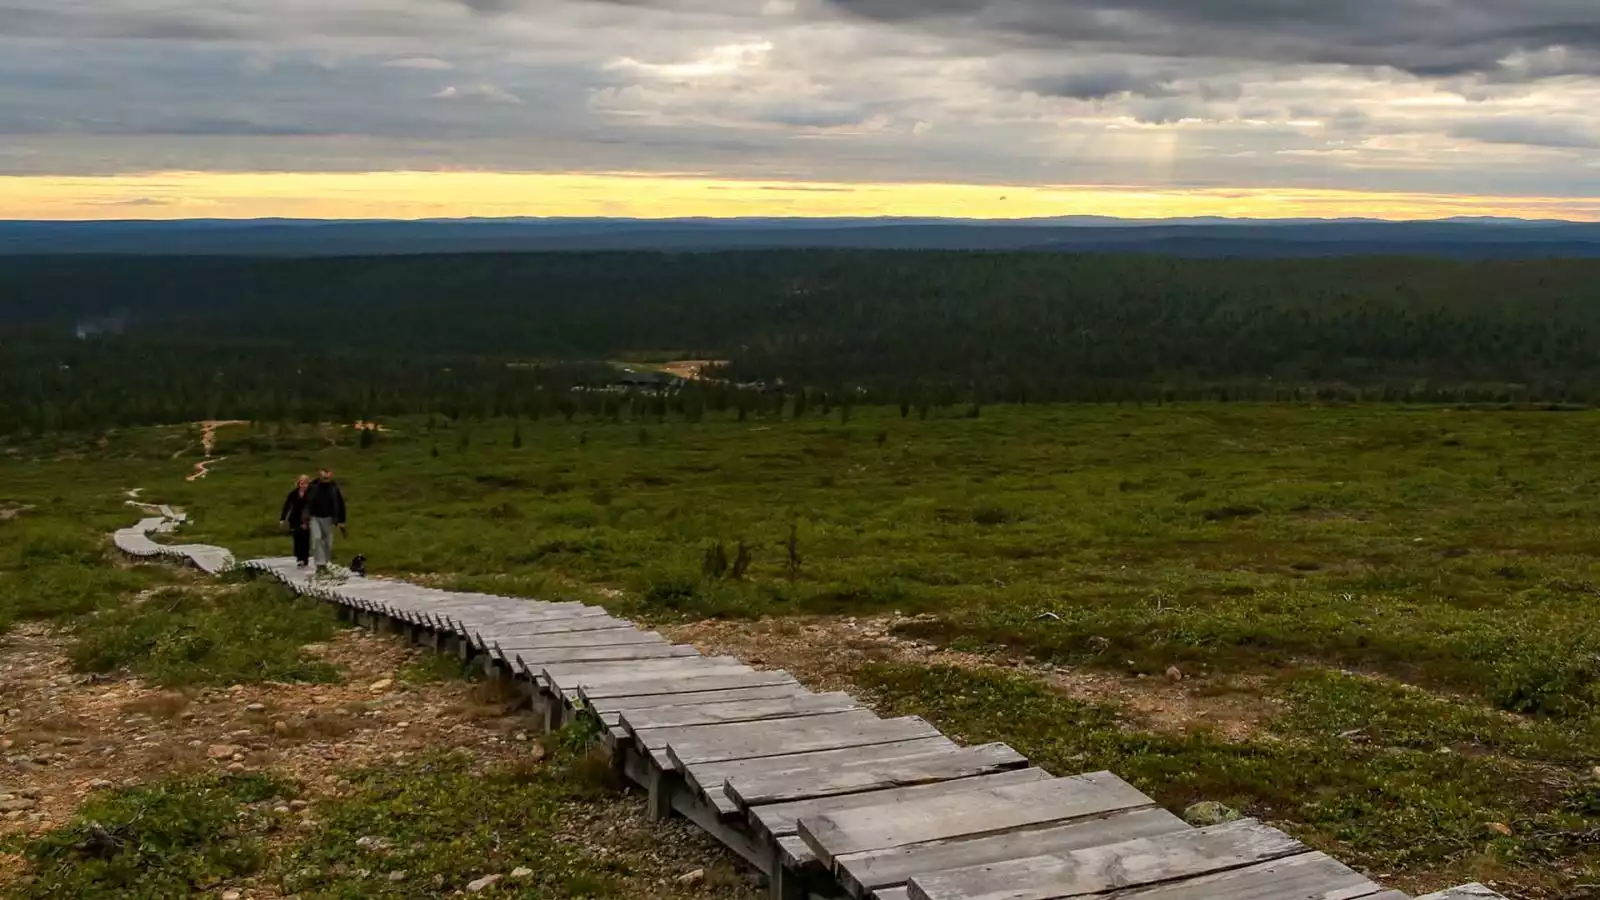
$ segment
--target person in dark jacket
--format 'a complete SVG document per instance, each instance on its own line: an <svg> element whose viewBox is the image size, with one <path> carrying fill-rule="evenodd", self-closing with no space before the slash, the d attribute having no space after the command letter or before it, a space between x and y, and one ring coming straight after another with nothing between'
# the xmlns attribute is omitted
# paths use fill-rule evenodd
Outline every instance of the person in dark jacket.
<svg viewBox="0 0 1600 900"><path fill-rule="evenodd" d="M308 475L299 475L295 486L289 493L284 502L280 516L280 525L289 529L292 535L294 556L299 567L307 567L310 557L310 533L306 518L306 503L311 483Z"/></svg>
<svg viewBox="0 0 1600 900"><path fill-rule="evenodd" d="M319 478L311 484L307 494L305 511L303 518L310 532L311 550L318 571L324 570L332 560L333 533L336 526L341 533L347 533L345 500L331 470L325 468L319 471Z"/></svg>

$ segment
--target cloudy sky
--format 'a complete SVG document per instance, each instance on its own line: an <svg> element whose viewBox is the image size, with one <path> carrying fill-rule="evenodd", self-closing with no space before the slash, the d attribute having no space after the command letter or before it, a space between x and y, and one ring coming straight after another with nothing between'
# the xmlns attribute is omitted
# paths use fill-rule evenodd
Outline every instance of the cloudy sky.
<svg viewBox="0 0 1600 900"><path fill-rule="evenodd" d="M0 0L0 217L96 218L267 215L816 214L1441 215L1479 212L1600 219L1600 2L1578 0Z"/></svg>

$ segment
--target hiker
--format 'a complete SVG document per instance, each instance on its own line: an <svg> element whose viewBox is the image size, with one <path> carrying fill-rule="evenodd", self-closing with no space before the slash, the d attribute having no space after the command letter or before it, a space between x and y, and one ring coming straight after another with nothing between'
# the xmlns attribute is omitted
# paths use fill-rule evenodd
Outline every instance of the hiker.
<svg viewBox="0 0 1600 900"><path fill-rule="evenodd" d="M345 501L330 469L322 468L317 480L311 483L306 497L304 520L309 529L312 554L318 571L325 570L332 560L333 531L335 527L347 534Z"/></svg>
<svg viewBox="0 0 1600 900"><path fill-rule="evenodd" d="M298 567L303 568L308 565L310 557L310 534L306 516L306 503L310 487L310 477L301 473L297 478L295 487L290 491L284 502L280 517L280 525L289 529L292 535L294 556Z"/></svg>

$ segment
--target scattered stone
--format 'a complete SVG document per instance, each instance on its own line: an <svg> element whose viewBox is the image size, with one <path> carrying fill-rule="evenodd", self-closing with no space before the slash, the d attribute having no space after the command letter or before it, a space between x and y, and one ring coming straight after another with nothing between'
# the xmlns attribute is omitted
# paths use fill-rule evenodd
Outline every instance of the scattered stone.
<svg viewBox="0 0 1600 900"><path fill-rule="evenodd" d="M273 813L279 815L288 815L291 811L289 807L285 805L281 805L273 808Z"/></svg>
<svg viewBox="0 0 1600 900"><path fill-rule="evenodd" d="M1183 819L1191 825L1201 828L1213 826L1238 820L1242 818L1240 813L1225 805L1214 801L1204 801L1190 806L1184 812Z"/></svg>
<svg viewBox="0 0 1600 900"><path fill-rule="evenodd" d="M110 780L104 779L96 779L88 782L88 787L92 790L100 790L112 788L115 785Z"/></svg>
<svg viewBox="0 0 1600 900"><path fill-rule="evenodd" d="M705 869L697 869L680 876L676 879L678 884L685 886L696 886L704 882L705 878Z"/></svg>
<svg viewBox="0 0 1600 900"><path fill-rule="evenodd" d="M298 799L290 801L289 805L292 810L299 811L307 809L310 805L308 801Z"/></svg>
<svg viewBox="0 0 1600 900"><path fill-rule="evenodd" d="M284 721L280 720L274 722L272 727L274 732L279 735L284 735L288 733L290 729L289 725Z"/></svg>
<svg viewBox="0 0 1600 900"><path fill-rule="evenodd" d="M388 873L387 877L388 881L396 883L404 881L407 877L408 873L402 870L398 870Z"/></svg>
<svg viewBox="0 0 1600 900"><path fill-rule="evenodd" d="M1489 830L1501 836L1510 837L1513 833L1512 829L1506 824L1498 822L1492 822L1487 825Z"/></svg>
<svg viewBox="0 0 1600 900"><path fill-rule="evenodd" d="M179 718L183 720L191 720L195 718L196 714L193 710L184 710L179 714Z"/></svg>
<svg viewBox="0 0 1600 900"><path fill-rule="evenodd" d="M222 893L220 900L241 900L242 896L242 892L238 890L227 890Z"/></svg>
<svg viewBox="0 0 1600 900"><path fill-rule="evenodd" d="M231 758L236 754L240 752L241 748L235 745L229 744L218 744L209 746L206 754L208 759L219 760Z"/></svg>
<svg viewBox="0 0 1600 900"><path fill-rule="evenodd" d="M255 713L264 712L267 708L265 704L260 702L253 702L245 706L245 711Z"/></svg>
<svg viewBox="0 0 1600 900"><path fill-rule="evenodd" d="M538 762L543 760L546 756L547 752L543 744L539 743L535 743L530 747L529 756L533 762Z"/></svg>
<svg viewBox="0 0 1600 900"><path fill-rule="evenodd" d="M373 693L381 693L390 689L393 685L393 679L386 678L373 683L368 690Z"/></svg>
<svg viewBox="0 0 1600 900"><path fill-rule="evenodd" d="M1168 680L1175 683L1183 680L1184 676L1180 669L1176 665L1168 667L1165 673Z"/></svg>
<svg viewBox="0 0 1600 900"><path fill-rule="evenodd" d="M528 733L519 731L514 735L514 739L519 742L526 742L530 739Z"/></svg>
<svg viewBox="0 0 1600 900"><path fill-rule="evenodd" d="M364 836L356 841L356 846L362 849L376 852L387 849L390 845L389 840L376 836Z"/></svg>
<svg viewBox="0 0 1600 900"><path fill-rule="evenodd" d="M20 797L34 800L38 800L42 798L41 792L36 789L21 789L15 793Z"/></svg>
<svg viewBox="0 0 1600 900"><path fill-rule="evenodd" d="M479 893L492 886L504 876L498 874L491 874L466 883L466 892L475 894Z"/></svg>
<svg viewBox="0 0 1600 900"><path fill-rule="evenodd" d="M57 739L57 744L61 746L72 746L84 744L84 739L80 737L65 736Z"/></svg>
<svg viewBox="0 0 1600 900"><path fill-rule="evenodd" d="M25 798L15 799L0 801L0 813L16 813L20 816L22 812L35 809L37 805L37 801Z"/></svg>
<svg viewBox="0 0 1600 900"><path fill-rule="evenodd" d="M240 761L234 761L228 765L227 770L230 773L237 774L246 771L246 767L244 763Z"/></svg>

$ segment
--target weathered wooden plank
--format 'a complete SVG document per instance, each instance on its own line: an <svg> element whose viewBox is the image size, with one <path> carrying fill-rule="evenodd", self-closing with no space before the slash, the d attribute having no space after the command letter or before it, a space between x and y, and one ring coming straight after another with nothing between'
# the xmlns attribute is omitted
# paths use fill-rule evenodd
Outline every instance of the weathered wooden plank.
<svg viewBox="0 0 1600 900"><path fill-rule="evenodd" d="M811 798L748 808L748 817L756 832L776 836L796 834L798 819L856 808L911 802L940 794L1047 780L1053 777L1042 769L1026 768L935 783L890 789ZM822 767L800 770L826 774L832 767ZM906 761L914 763L931 757L909 757Z"/></svg>
<svg viewBox="0 0 1600 900"><path fill-rule="evenodd" d="M641 631L625 624L613 628L572 632L529 634L503 634L495 631L479 632L474 636L485 646L489 643L498 644L503 650L514 651L532 649L632 645L651 645L668 643L666 638L656 632Z"/></svg>
<svg viewBox="0 0 1600 900"><path fill-rule="evenodd" d="M1028 766L1028 759L1005 744L994 743L958 750L946 755L886 762L876 761L818 769L770 772L727 783L725 789L729 796L742 806L782 803L809 798L872 791L957 779Z"/></svg>
<svg viewBox="0 0 1600 900"><path fill-rule="evenodd" d="M816 754L798 754L808 756L832 753L846 754L847 758L858 760L874 757L885 758L904 755L923 755L955 746L953 742L941 735L936 738L926 738L909 741L853 747L830 751L821 751ZM736 803L715 780L696 781L690 777L689 782L696 791L714 805L724 818L748 820L747 811ZM761 763L768 759L782 759L786 757L764 757L755 759L733 761L734 764ZM725 766L725 762L709 764L715 767ZM715 768L709 771L714 774Z"/></svg>
<svg viewBox="0 0 1600 900"><path fill-rule="evenodd" d="M1037 856L1053 856L1097 846L1194 830L1184 821L1164 809L1146 808L1073 821L1060 825L1012 831L982 837L935 841L839 856L835 861L835 871L841 884L854 896L863 896L886 886L903 885L914 876Z"/></svg>
<svg viewBox="0 0 1600 900"><path fill-rule="evenodd" d="M776 684L795 684L795 677L785 671L758 672L748 666L722 665L680 669L676 671L644 671L634 678L610 675L592 677L567 675L555 689L577 698L580 689L588 697L600 700L610 697L637 697L645 692L664 693L687 693L696 690L719 690L737 687L765 687Z"/></svg>
<svg viewBox="0 0 1600 900"><path fill-rule="evenodd" d="M1470 883L1419 897L1418 900L1506 900L1503 896L1484 885L1480 883Z"/></svg>
<svg viewBox="0 0 1600 900"><path fill-rule="evenodd" d="M957 744L941 734L936 736L880 745L870 745L831 750L792 753L775 756L692 764L683 772L689 784L704 793L725 796L721 786L728 780L769 771L781 771L807 767L823 768L830 766L944 753L957 749Z"/></svg>
<svg viewBox="0 0 1600 900"><path fill-rule="evenodd" d="M490 610L475 609L459 610L432 610L448 618L457 626L475 629L494 627L501 628L523 628L534 630L543 623L577 619L612 618L602 608L592 608L565 610L534 610L513 608L508 609Z"/></svg>
<svg viewBox="0 0 1600 900"><path fill-rule="evenodd" d="M435 596L439 598L434 605L442 611L477 609L574 610L591 610L600 608L573 601L550 602L472 593L442 592L435 592Z"/></svg>
<svg viewBox="0 0 1600 900"><path fill-rule="evenodd" d="M692 645L645 644L641 645L608 645L581 647L552 647L511 650L496 644L494 649L504 658L514 658L517 664L529 669L550 665L581 662L638 661L673 659L700 658L698 651Z"/></svg>
<svg viewBox="0 0 1600 900"><path fill-rule="evenodd" d="M475 630L486 635L491 634L498 638L514 638L526 636L541 636L562 633L576 633L623 628L632 629L637 627L625 620L609 617L583 617L574 619L570 618L552 619L533 626L517 626L498 631L492 626Z"/></svg>
<svg viewBox="0 0 1600 900"><path fill-rule="evenodd" d="M575 662L525 667L530 674L537 673L544 683L556 690L574 690L583 685L597 686L656 680L688 679L698 676L742 674L753 673L753 669L740 663L732 657L710 657L690 656L655 660Z"/></svg>
<svg viewBox="0 0 1600 900"><path fill-rule="evenodd" d="M815 856L800 838L796 835L780 836L776 841L776 854L781 865L792 870L798 870L816 863Z"/></svg>
<svg viewBox="0 0 1600 900"><path fill-rule="evenodd" d="M1202 829L1193 829L1078 849L1064 853L1012 859L914 875L908 886L914 900L1057 900L1192 878L1291 857L1310 852L1302 843L1251 818Z"/></svg>
<svg viewBox="0 0 1600 900"><path fill-rule="evenodd" d="M1099 900L1136 896L1140 900L1313 900L1374 900L1384 892L1376 884L1322 853L1312 852L1223 872L1148 886L1132 891L1118 889L1077 896ZM912 900L927 900L926 895L919 893L920 875L909 883L909 893ZM993 897L1007 896L1003 894L987 894Z"/></svg>
<svg viewBox="0 0 1600 900"><path fill-rule="evenodd" d="M557 613L527 612L457 612L429 609L428 613L452 630L467 634L487 629L491 630L536 632L549 624L588 619L611 618L603 615L581 614L571 610Z"/></svg>
<svg viewBox="0 0 1600 900"><path fill-rule="evenodd" d="M578 693L585 705L595 709L621 712L633 709L653 709L677 705L699 705L715 703L773 699L810 694L808 690L791 682L764 686L698 691L683 693L630 695L592 698L587 693L588 688L581 688Z"/></svg>
<svg viewBox="0 0 1600 900"><path fill-rule="evenodd" d="M869 710L855 710L799 719L765 720L759 728L741 723L651 731L652 739L660 738L675 769L698 763L772 756L909 740L940 735L938 730L922 719L916 717L882 720Z"/></svg>
<svg viewBox="0 0 1600 900"><path fill-rule="evenodd" d="M863 725L817 724L839 719L841 710L819 710L808 713L796 713L782 718L708 725L673 727L633 731L635 742L645 748L653 763L665 771L681 771L682 765L677 761L669 735L699 737L696 733L711 728L719 728L723 742L701 752L709 753L716 760L728 758L747 758L746 754L771 755L774 748L787 752L798 747L829 748L871 745L907 739L906 735L927 736L927 729L906 727L902 722L886 729L875 715ZM731 805L733 799L718 789L715 794ZM755 728L769 729L761 734L753 733ZM784 737L775 737L771 731L780 732ZM841 712L871 712L858 709ZM731 811L739 809L735 803Z"/></svg>
<svg viewBox="0 0 1600 900"><path fill-rule="evenodd" d="M962 836L975 836L1153 805L1152 800L1110 772L1100 772L1020 785L942 795L918 802L855 809L799 821L799 833L824 864L831 866L835 856Z"/></svg>
<svg viewBox="0 0 1600 900"><path fill-rule="evenodd" d="M623 725L631 732L654 729L754 721L848 711L861 708L859 702L848 694L836 692L819 694L797 694L771 699L713 703L698 706L679 705L627 710L622 716Z"/></svg>

